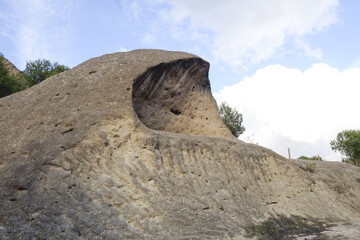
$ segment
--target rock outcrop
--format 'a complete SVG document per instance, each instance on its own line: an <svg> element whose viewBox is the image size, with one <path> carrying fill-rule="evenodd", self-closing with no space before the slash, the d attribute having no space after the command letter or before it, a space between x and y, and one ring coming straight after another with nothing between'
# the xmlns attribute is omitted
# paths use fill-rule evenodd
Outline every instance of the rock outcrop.
<svg viewBox="0 0 360 240"><path fill-rule="evenodd" d="M216 103L211 94L208 73L209 64L198 57L187 53L152 50L137 50L132 52L112 54L92 59L26 90L0 99L0 239L162 239L241 238L246 236L245 227L282 214L287 216L294 215L319 219L357 224L360 220L360 168L341 163L318 162L313 173L305 171L298 165L309 163L290 161L267 149L253 144L247 144L232 137L218 115Z"/></svg>
<svg viewBox="0 0 360 240"><path fill-rule="evenodd" d="M3 57L1 57L0 60L2 60L6 69L8 70L11 75L16 75L20 74L20 70L17 69L15 65L10 62L10 61Z"/></svg>

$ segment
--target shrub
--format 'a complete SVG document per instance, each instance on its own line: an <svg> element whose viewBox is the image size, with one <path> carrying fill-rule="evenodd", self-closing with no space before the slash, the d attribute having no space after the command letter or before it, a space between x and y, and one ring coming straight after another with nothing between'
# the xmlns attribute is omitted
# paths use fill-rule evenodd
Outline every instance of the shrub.
<svg viewBox="0 0 360 240"><path fill-rule="evenodd" d="M311 163L307 164L305 167L305 165L301 165L299 166L302 170L307 171L311 173L314 173L315 172L316 164L317 163Z"/></svg>
<svg viewBox="0 0 360 240"><path fill-rule="evenodd" d="M15 92L22 90L22 87L19 81L20 79L20 77L15 76L9 72L5 65L3 61L4 59L3 55L0 52L0 98L3 97L7 96Z"/></svg>
<svg viewBox="0 0 360 240"><path fill-rule="evenodd" d="M344 155L343 162L346 162L352 164L356 166L360 166L360 130L345 130L343 131L338 133L336 139L330 142L330 143L332 150L337 151Z"/></svg>
<svg viewBox="0 0 360 240"><path fill-rule="evenodd" d="M29 61L26 63L26 67L24 71L29 86L32 86L52 76L65 71L69 69L68 67L63 65L59 65L57 62L53 63L52 63L48 60L43 59L43 60L39 59L34 61Z"/></svg>
<svg viewBox="0 0 360 240"><path fill-rule="evenodd" d="M298 159L307 160L318 160L323 161L323 160L319 155L317 156L310 157L302 156L298 157Z"/></svg>
<svg viewBox="0 0 360 240"><path fill-rule="evenodd" d="M252 225L245 227L245 229L249 237L257 236L261 240L266 240L289 239L295 239L294 235L302 236L303 235L316 235L317 237L321 237L321 232L326 230L329 226L318 220L310 218L306 218L298 216L292 216L288 217L281 215L276 218L271 218L259 225ZM322 238L315 238L318 239L324 239Z"/></svg>
<svg viewBox="0 0 360 240"><path fill-rule="evenodd" d="M245 127L243 125L242 127L243 118L242 114L238 112L235 108L231 108L228 104L223 102L219 107L219 113L221 118L223 122L234 136L237 137L245 131Z"/></svg>

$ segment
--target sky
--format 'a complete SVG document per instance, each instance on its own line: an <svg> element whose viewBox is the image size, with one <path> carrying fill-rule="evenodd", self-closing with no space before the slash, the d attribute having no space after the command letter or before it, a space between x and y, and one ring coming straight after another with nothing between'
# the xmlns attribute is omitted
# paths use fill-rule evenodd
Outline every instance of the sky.
<svg viewBox="0 0 360 240"><path fill-rule="evenodd" d="M109 53L129 51L135 49L161 49L193 53L209 61L211 65L209 75L213 94L218 103L224 101L242 113L246 130L239 138L246 142L255 143L273 150L286 157L290 147L292 157L320 155L324 159L330 161L341 161L342 156L332 151L329 142L336 138L337 133L346 129L360 129L359 93L360 87L360 1L354 0L221 0L105 0L101 1L89 0L0 0L0 52L21 70L25 68L26 62L30 60L43 59L73 67L89 59Z"/></svg>

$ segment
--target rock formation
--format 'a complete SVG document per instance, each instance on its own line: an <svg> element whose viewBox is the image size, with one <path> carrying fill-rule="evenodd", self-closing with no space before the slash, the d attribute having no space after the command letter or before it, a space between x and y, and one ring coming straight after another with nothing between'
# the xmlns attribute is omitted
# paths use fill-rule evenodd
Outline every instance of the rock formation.
<svg viewBox="0 0 360 240"><path fill-rule="evenodd" d="M6 69L8 70L11 75L16 75L20 74L20 70L17 69L15 65L10 62L10 61L3 57L1 58L4 64Z"/></svg>
<svg viewBox="0 0 360 240"><path fill-rule="evenodd" d="M152 50L137 50L132 52L111 54L89 60L72 69L52 77L26 90L0 99L0 239L193 239L246 238L245 226L260 223L271 217L296 215L329 221L346 222L353 230L360 220L360 168L342 163L318 162L313 173L304 170L298 166L307 162L290 161L267 149L253 144L247 144L233 137L222 123L218 113L216 103L211 94L208 73L209 64L198 57L187 53Z"/></svg>

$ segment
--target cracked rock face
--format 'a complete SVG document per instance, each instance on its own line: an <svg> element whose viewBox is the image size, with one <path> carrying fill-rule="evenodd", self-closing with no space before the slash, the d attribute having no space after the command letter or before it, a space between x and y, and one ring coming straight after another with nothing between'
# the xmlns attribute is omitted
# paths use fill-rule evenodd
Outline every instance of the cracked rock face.
<svg viewBox="0 0 360 240"><path fill-rule="evenodd" d="M293 215L353 223L360 222L360 168L341 163L318 162L314 173L307 172L297 166L308 162L290 161L265 148L240 141L233 137L222 123L218 113L216 103L211 94L208 73L209 64L196 56L186 53L155 50L138 50L130 52L107 55L89 60L72 69L51 78L27 90L0 99L0 177L0 239L179 239L193 239L246 238L244 227L251 223L257 223L280 214Z"/></svg>

